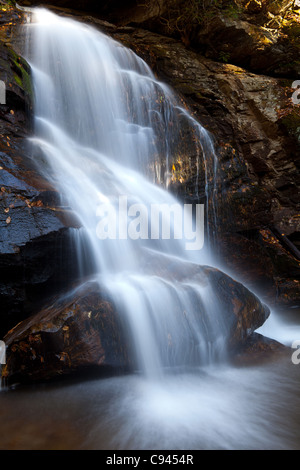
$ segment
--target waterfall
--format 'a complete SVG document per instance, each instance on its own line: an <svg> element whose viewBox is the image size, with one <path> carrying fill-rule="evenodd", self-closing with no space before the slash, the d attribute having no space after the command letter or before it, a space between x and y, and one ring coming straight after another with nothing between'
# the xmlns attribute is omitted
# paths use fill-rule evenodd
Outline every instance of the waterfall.
<svg viewBox="0 0 300 470"><path fill-rule="evenodd" d="M82 228L75 233L78 258L83 277L88 268L111 293L118 308L126 320L135 349L139 368L149 377L161 377L165 368L187 364L201 364L223 357L226 340L226 326L222 323L218 306L207 280L187 275L179 276L160 267L174 265L179 273L186 272L189 265L207 264L210 260L205 243L203 247L204 224L207 213L200 204L193 208L189 204L183 205L168 190L174 171L174 162L183 152L182 129L186 129L190 136L190 145L199 173L201 157L207 170L212 157L214 171L216 167L216 159L209 134L191 115L168 86L156 79L148 65L131 51L96 29L76 21L58 16L43 9L35 9L31 23L27 27L29 40L28 61L31 65L34 88L34 135L31 139L35 158L47 177L62 193L62 204L69 206L76 215ZM214 198L209 192L208 175L205 179L207 199Z"/></svg>

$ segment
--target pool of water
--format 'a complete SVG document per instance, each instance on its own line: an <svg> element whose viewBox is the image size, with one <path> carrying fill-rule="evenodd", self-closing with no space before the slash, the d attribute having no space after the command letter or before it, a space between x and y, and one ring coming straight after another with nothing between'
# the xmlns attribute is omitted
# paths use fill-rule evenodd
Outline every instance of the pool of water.
<svg viewBox="0 0 300 470"><path fill-rule="evenodd" d="M0 391L0 421L1 449L11 450L86 449L112 450L139 449L178 449L182 450L209 449L300 449L300 365L294 364L288 354L283 358L259 365L239 367L226 365L207 367L167 374L163 381L154 382L137 375L63 383L34 387L25 387ZM275 317L263 328L287 343L300 338L299 320L297 315L288 320Z"/></svg>

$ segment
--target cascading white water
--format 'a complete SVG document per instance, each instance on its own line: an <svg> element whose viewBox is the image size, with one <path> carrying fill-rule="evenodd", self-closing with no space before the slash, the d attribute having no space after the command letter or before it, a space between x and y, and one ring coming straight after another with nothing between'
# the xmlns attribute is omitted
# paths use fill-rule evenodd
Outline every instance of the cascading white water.
<svg viewBox="0 0 300 470"><path fill-rule="evenodd" d="M167 86L156 80L146 63L129 50L100 32L83 24L53 14L43 9L36 9L32 23L28 25L29 41L28 60L32 68L35 98L35 136L31 139L34 145L36 158L40 158L46 174L60 190L68 204L76 214L83 228L77 234L78 259L82 254L82 247L87 242L90 254L89 258L82 260L81 265L90 264L93 271L110 291L129 324L140 368L151 377L160 376L164 367L189 363L202 363L224 353L226 330L218 318L218 308L208 284L189 279L179 283L173 277L162 277L155 269L145 270L146 260L165 257L184 264L190 262L205 264L208 260L205 249L195 251L186 249L191 240L182 229L183 220L173 220L173 236L161 236L160 218L153 220L152 208L163 205L178 207L178 202L167 190L174 155L180 151L182 126L188 127L193 140L195 159L202 155L206 164L209 151L214 155L212 143L207 132L191 116ZM184 223L193 235L192 213L184 213ZM136 215L134 235L128 236L127 230ZM99 232L99 220L107 222L104 234ZM112 230L108 222L116 222Z"/></svg>

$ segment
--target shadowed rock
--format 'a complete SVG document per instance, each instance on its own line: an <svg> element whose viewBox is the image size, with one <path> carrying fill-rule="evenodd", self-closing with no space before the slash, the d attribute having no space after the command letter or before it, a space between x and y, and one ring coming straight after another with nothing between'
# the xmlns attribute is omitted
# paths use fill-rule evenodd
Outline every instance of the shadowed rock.
<svg viewBox="0 0 300 470"><path fill-rule="evenodd" d="M1 10L0 53L0 79L5 83L6 93L6 103L0 105L0 302L1 306L0 323L0 338L17 323L25 318L50 295L60 290L71 277L74 281L74 254L69 235L69 228L77 225L71 212L62 204L60 196L56 190L41 174L38 168L43 166L40 160L33 160L28 138L32 130L32 91L29 65L11 44L16 38L22 18L18 11L7 5L5 10Z"/></svg>
<svg viewBox="0 0 300 470"><path fill-rule="evenodd" d="M136 367L131 348L131 340L127 330L126 320L122 313L117 311L111 298L97 282L89 281L30 318L20 323L5 336L7 362L2 374L8 383L38 381L44 381L71 374L78 374L89 370L115 373L130 370ZM175 263L168 264L162 262L154 264L152 273L175 283L191 281L200 285L210 284L215 294L215 304L220 306L220 322L224 324L224 336L227 340L227 346L230 356L234 355L251 336L254 330L263 324L269 314L269 309L260 302L258 298L243 286L216 269L194 265L187 265L187 272L182 271L182 265ZM187 331L189 330L186 312L182 312L182 317L187 323ZM187 347L192 347L188 340ZM204 313L199 311L199 317Z"/></svg>
<svg viewBox="0 0 300 470"><path fill-rule="evenodd" d="M10 381L20 380L22 382L47 380L75 372L81 372L88 368L97 368L106 372L112 370L126 369L130 363L120 321L112 302L100 288L96 282L88 282L68 293L64 298L58 300L35 315L20 323L6 335L5 340L7 347L7 362L2 375Z"/></svg>

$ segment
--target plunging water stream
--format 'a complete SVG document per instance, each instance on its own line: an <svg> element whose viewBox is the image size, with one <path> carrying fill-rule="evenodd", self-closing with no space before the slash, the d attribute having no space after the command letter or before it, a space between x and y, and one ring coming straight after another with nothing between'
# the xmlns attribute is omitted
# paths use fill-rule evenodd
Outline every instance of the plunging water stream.
<svg viewBox="0 0 300 470"><path fill-rule="evenodd" d="M158 81L144 61L115 41L92 28L69 19L59 17L42 9L34 12L32 24L28 25L30 47L27 55L32 68L35 97L35 135L32 141L36 149L40 149L46 177L51 178L79 219L83 229L77 235L77 251L81 266L88 265L111 292L119 310L123 312L130 327L140 368L151 377L160 375L164 367L189 362L204 363L225 354L226 328L218 317L218 304L212 298L210 285L186 278L181 284L171 277L164 278L154 269L144 272L145 258L176 257L183 265L188 262L206 263L208 259L203 248L204 228L204 211L197 205L194 224L191 205L182 206L167 190L172 173L174 157L182 152L182 128L188 129L190 135L189 152L199 173L200 155L206 166L209 158L216 162L213 146L208 133L188 112L165 84ZM81 233L90 250L90 258L82 260L82 242ZM172 354L169 353L168 342L172 342ZM206 178L207 200L210 196ZM198 310L205 312L200 319Z"/></svg>

